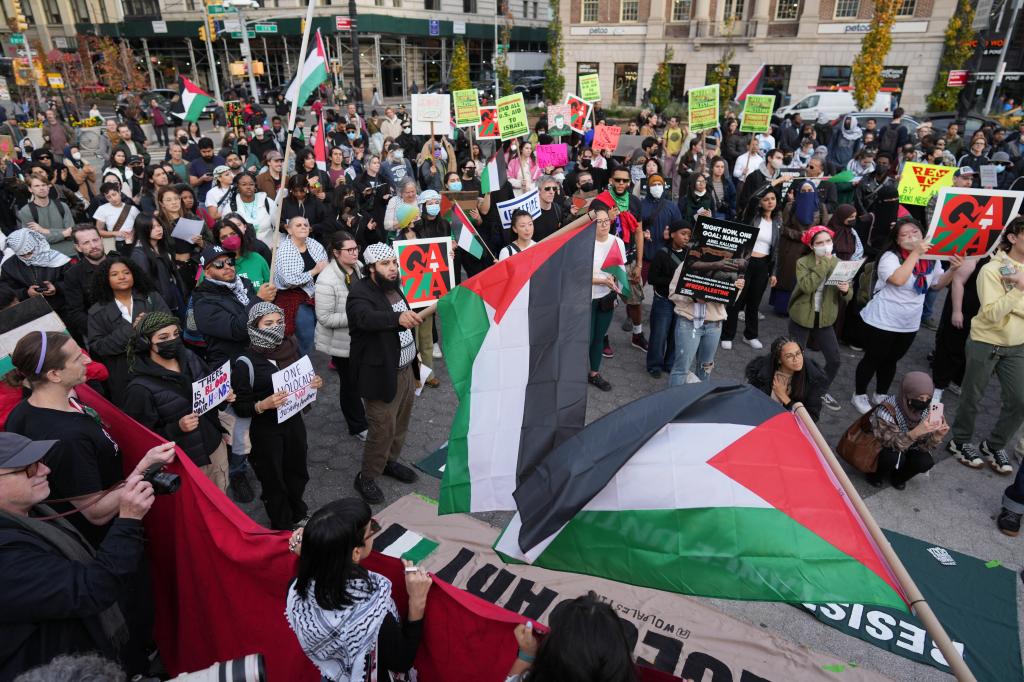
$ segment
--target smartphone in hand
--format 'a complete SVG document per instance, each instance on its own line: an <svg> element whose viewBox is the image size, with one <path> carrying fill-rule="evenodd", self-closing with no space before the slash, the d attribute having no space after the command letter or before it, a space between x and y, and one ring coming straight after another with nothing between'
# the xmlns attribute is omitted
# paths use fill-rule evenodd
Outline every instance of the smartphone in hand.
<svg viewBox="0 0 1024 682"><path fill-rule="evenodd" d="M927 418L928 423L934 426L938 426L942 424L944 416L944 405L940 402L933 402L931 406L930 412Z"/></svg>

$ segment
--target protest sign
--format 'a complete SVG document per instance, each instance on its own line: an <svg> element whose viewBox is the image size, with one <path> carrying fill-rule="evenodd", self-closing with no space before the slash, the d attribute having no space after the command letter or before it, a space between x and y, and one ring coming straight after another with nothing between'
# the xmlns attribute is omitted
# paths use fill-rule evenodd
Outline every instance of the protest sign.
<svg viewBox="0 0 1024 682"><path fill-rule="evenodd" d="M997 186L999 182L998 173L998 166L994 164L987 164L980 167L980 185L984 188L993 188Z"/></svg>
<svg viewBox="0 0 1024 682"><path fill-rule="evenodd" d="M592 147L595 152L606 149L612 151L616 149L622 130L620 126L597 125L594 129L594 135Z"/></svg>
<svg viewBox="0 0 1024 682"><path fill-rule="evenodd" d="M12 158L15 144L12 137L8 135L0 135L0 158Z"/></svg>
<svg viewBox="0 0 1024 682"><path fill-rule="evenodd" d="M591 105L574 95L570 94L566 98L566 104L570 109L569 125L571 130L581 134L585 132L584 127L585 123L589 117L591 109Z"/></svg>
<svg viewBox="0 0 1024 682"><path fill-rule="evenodd" d="M285 404L277 409L277 420L279 424L299 413L302 409L316 400L317 390L310 385L315 375L309 356L304 355L294 363L271 375L274 394L283 390L289 391Z"/></svg>
<svg viewBox="0 0 1024 682"><path fill-rule="evenodd" d="M498 99L497 104L497 109L501 140L503 141L529 134L529 128L524 100L522 93L515 93Z"/></svg>
<svg viewBox="0 0 1024 682"><path fill-rule="evenodd" d="M196 381L192 382L192 412L200 416L218 405L226 399L231 390L230 375L230 362L226 362L209 375Z"/></svg>
<svg viewBox="0 0 1024 682"><path fill-rule="evenodd" d="M472 89L457 90L452 93L453 97L455 113L456 125L460 127L479 124L481 120L479 103L478 90Z"/></svg>
<svg viewBox="0 0 1024 682"><path fill-rule="evenodd" d="M455 287L455 274L453 264L452 241L450 237L437 237L420 239L395 241L393 245L397 255L402 288L410 307L414 309L426 307L434 303Z"/></svg>
<svg viewBox="0 0 1024 682"><path fill-rule="evenodd" d="M530 213L533 218L539 217L541 213L539 202L539 193L536 189L524 195L497 204L499 215L503 228L508 229L511 225L511 216L513 212L518 209L524 210Z"/></svg>
<svg viewBox="0 0 1024 682"><path fill-rule="evenodd" d="M740 291L735 284L736 280L743 277L744 260L750 257L758 228L738 222L702 216L698 220L691 241L692 247L687 260L686 270L679 279L675 293L706 300L730 304L735 303Z"/></svg>
<svg viewBox="0 0 1024 682"><path fill-rule="evenodd" d="M641 148L645 136L624 134L619 136L616 146L612 153L613 157L626 157L631 156L634 151Z"/></svg>
<svg viewBox="0 0 1024 682"><path fill-rule="evenodd" d="M411 96L412 135L442 135L446 136L452 134L451 117L451 105L450 94L416 94Z"/></svg>
<svg viewBox="0 0 1024 682"><path fill-rule="evenodd" d="M943 186L951 186L956 168L947 166L911 162L907 162L904 166L898 187L899 195L899 203L909 205L926 206L932 195L939 191Z"/></svg>
<svg viewBox="0 0 1024 682"><path fill-rule="evenodd" d="M858 260L844 261L842 260L838 261L835 267L825 282L825 286L835 285L846 282L847 283L852 282L858 272L866 259L860 259Z"/></svg>
<svg viewBox="0 0 1024 682"><path fill-rule="evenodd" d="M556 144L538 144L535 150L537 161L537 165L542 169L550 167L564 167L568 161L568 149L566 144L562 143Z"/></svg>
<svg viewBox="0 0 1024 682"><path fill-rule="evenodd" d="M775 95L756 95L750 94L744 99L744 106L741 116L741 132L769 132L771 125L771 117L774 110Z"/></svg>
<svg viewBox="0 0 1024 682"><path fill-rule="evenodd" d="M480 123L477 127L477 140L500 139L500 130L497 113L497 108L493 106L479 107L480 119Z"/></svg>
<svg viewBox="0 0 1024 682"><path fill-rule="evenodd" d="M581 99L587 102L595 102L601 100L601 92L599 75L598 73L579 75L579 95Z"/></svg>
<svg viewBox="0 0 1024 682"><path fill-rule="evenodd" d="M963 257L980 257L991 254L997 244L1005 225L1018 215L1024 192L987 189L942 187L932 217L927 236L933 245L924 257L947 261L953 254Z"/></svg>
<svg viewBox="0 0 1024 682"><path fill-rule="evenodd" d="M688 117L691 133L716 128L719 124L719 84L714 84L688 90Z"/></svg>
<svg viewBox="0 0 1024 682"><path fill-rule="evenodd" d="M570 116L570 107L566 104L552 104L547 107L547 112L548 134L553 137L562 137L570 135L571 131L569 126Z"/></svg>

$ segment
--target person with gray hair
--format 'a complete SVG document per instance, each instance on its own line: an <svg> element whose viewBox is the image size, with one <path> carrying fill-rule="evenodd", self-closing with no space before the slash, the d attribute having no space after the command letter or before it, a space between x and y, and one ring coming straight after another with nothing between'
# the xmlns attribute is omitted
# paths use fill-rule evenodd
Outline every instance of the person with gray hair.
<svg viewBox="0 0 1024 682"><path fill-rule="evenodd" d="M404 204L417 208L419 194L417 184L413 177L407 176L398 182L397 195L392 197L387 204L383 225L388 234L394 235L397 230L408 225L399 225L399 207Z"/></svg>
<svg viewBox="0 0 1024 682"><path fill-rule="evenodd" d="M539 242L552 234L562 226L567 217L571 218L561 201L560 193L561 183L550 175L544 174L539 177L537 185L539 192L538 199L540 207L540 215L534 217L534 231L533 240ZM513 234L512 240L516 239Z"/></svg>
<svg viewBox="0 0 1024 682"><path fill-rule="evenodd" d="M58 656L48 663L28 670L15 678L13 682L126 682L127 676L117 663L93 653L76 655L64 655Z"/></svg>

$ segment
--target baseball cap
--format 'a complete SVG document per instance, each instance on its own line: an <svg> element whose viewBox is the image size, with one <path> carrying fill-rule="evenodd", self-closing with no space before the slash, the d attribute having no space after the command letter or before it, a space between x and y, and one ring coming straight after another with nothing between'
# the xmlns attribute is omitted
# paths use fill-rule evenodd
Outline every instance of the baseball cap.
<svg viewBox="0 0 1024 682"><path fill-rule="evenodd" d="M213 177L217 177L226 172L228 172L232 169L226 165L218 165L212 173Z"/></svg>
<svg viewBox="0 0 1024 682"><path fill-rule="evenodd" d="M201 267L205 268L214 262L220 257L227 255L228 256L233 256L233 254L228 254L222 247L215 245L211 245L204 248L201 253L200 260Z"/></svg>
<svg viewBox="0 0 1024 682"><path fill-rule="evenodd" d="M975 173L974 169L969 166L964 166L957 169L954 174L957 177L961 177L965 176L974 175Z"/></svg>
<svg viewBox="0 0 1024 682"><path fill-rule="evenodd" d="M35 441L19 434L3 431L0 435L0 468L10 468L15 469L28 466L44 458L58 442L57 440L43 440Z"/></svg>

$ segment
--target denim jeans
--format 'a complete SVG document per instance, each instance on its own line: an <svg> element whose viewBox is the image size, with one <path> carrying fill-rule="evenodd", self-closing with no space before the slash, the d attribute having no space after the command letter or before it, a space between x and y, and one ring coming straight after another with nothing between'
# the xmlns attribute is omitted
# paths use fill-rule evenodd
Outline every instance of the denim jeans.
<svg viewBox="0 0 1024 682"><path fill-rule="evenodd" d="M316 319L314 307L306 304L300 304L296 312L295 325L300 357L311 353L314 347L314 339Z"/></svg>
<svg viewBox="0 0 1024 682"><path fill-rule="evenodd" d="M674 313L674 304L668 299L655 294L653 299L650 314L650 334L649 345L646 358L646 368L648 372L656 371L670 372L674 361L675 350L674 332L676 323L676 317Z"/></svg>
<svg viewBox="0 0 1024 682"><path fill-rule="evenodd" d="M722 334L722 321L706 322L699 328L695 328L692 320L678 315L675 327L675 340L676 354L669 381L670 387L684 384L692 366L696 359L696 375L701 381L708 380L714 365L714 359L718 344Z"/></svg>

